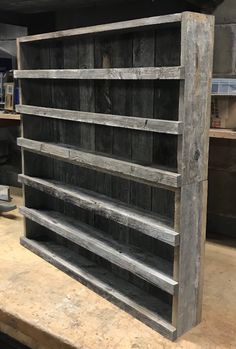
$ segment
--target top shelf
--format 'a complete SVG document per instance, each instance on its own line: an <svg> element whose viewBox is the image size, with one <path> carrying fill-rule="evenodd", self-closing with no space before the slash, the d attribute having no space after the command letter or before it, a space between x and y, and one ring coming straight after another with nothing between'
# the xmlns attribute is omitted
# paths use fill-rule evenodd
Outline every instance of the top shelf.
<svg viewBox="0 0 236 349"><path fill-rule="evenodd" d="M133 30L146 27L151 27L157 25L165 24L169 24L179 22L182 20L182 13L177 13L179 14L174 14L162 16L157 16L148 18L138 19L122 22L107 24L93 26L73 29L54 32L23 37L18 39L18 43L37 42L35 41L49 40L68 37L85 35L99 33L103 33L117 31Z"/></svg>
<svg viewBox="0 0 236 349"><path fill-rule="evenodd" d="M174 79L184 79L185 74L184 71L184 67L180 66L174 67L164 67L142 68L118 68L96 69L82 69L46 70L14 70L14 78L23 79L80 79L84 80L91 79L95 80L99 79L120 80L139 80Z"/></svg>

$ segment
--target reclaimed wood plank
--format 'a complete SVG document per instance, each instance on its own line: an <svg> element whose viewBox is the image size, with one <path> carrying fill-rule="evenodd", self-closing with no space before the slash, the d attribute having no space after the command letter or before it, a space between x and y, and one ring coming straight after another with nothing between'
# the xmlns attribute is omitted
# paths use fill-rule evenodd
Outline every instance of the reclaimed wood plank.
<svg viewBox="0 0 236 349"><path fill-rule="evenodd" d="M17 105L16 108L17 112L28 115L40 116L50 118L61 119L71 121L81 122L91 124L93 125L98 124L106 126L117 127L145 131L170 134L181 135L183 131L183 123L179 121L159 120L146 117L137 117L125 116L109 114L70 110L50 108L41 107L25 105Z"/></svg>
<svg viewBox="0 0 236 349"><path fill-rule="evenodd" d="M44 142L40 142L22 138L18 138L18 145L27 150L50 157L77 164L87 168L97 169L103 172L121 176L121 177L135 180L152 185L162 185L174 188L180 187L181 183L181 176L176 173L140 165L100 155L90 153L74 149L69 147L52 144Z"/></svg>
<svg viewBox="0 0 236 349"><path fill-rule="evenodd" d="M142 118L149 114L152 119L153 117L154 96L153 89L153 81L141 81L132 85L132 113L135 117ZM154 66L154 31L135 33L133 37L133 56L132 54L133 60L132 64L134 68L150 66ZM132 161L141 163L146 166L150 166L152 164L153 144L153 133L149 133L137 131L133 131L131 141L132 157ZM149 211L151 210L151 186L136 182L131 182L130 199L131 204ZM145 247L148 251L158 244L151 241L147 241L144 236L136 236L132 230L131 233L131 241L137 245ZM142 287L141 282L138 286Z"/></svg>
<svg viewBox="0 0 236 349"><path fill-rule="evenodd" d="M180 66L181 67L164 67L132 68L114 68L80 69L55 69L45 70L41 69L35 70L14 70L14 78L19 79L67 79L72 80L76 79L89 80L132 80L163 80L167 79L176 80L184 79L184 68Z"/></svg>
<svg viewBox="0 0 236 349"><path fill-rule="evenodd" d="M178 171L183 175L183 185L181 189L181 200L179 210L180 214L178 223L181 234L178 261L178 278L180 285L178 298L176 301L176 321L178 337L182 334L199 323L201 318L202 300L202 286L205 232L206 226L206 214L208 163L211 89L211 82L213 55L214 31L214 17L200 14L190 13L184 13L182 22L181 63L185 65L187 79L184 84L181 83L179 116L179 120L184 122L184 128L183 137L179 139L178 150Z"/></svg>
<svg viewBox="0 0 236 349"><path fill-rule="evenodd" d="M103 195L73 186L61 184L55 181L20 175L19 178L20 182L26 185L54 196L64 201L80 207L84 209L92 211L107 218L134 229L142 232L142 233L164 242L172 246L177 246L179 242L179 234L168 226L168 222L161 217L150 214L144 210L135 208L123 203Z"/></svg>
<svg viewBox="0 0 236 349"><path fill-rule="evenodd" d="M101 36L103 37L96 37L94 40L94 56L95 54L94 67L97 69L108 69L112 67L112 52L111 41L109 38ZM109 80L104 81L98 81L94 82L95 92L95 111L101 113L112 113L112 105L111 84ZM100 125L95 125L95 151L104 154L108 154L110 157L112 153L113 133L113 128ZM95 190L99 193L101 193L111 197L112 189L112 177L110 173L106 173L98 171L96 171L95 178ZM114 224L103 217L95 214L95 227L100 229L105 232L110 233L111 229Z"/></svg>
<svg viewBox="0 0 236 349"><path fill-rule="evenodd" d="M80 40L76 41L77 47L78 63L78 67L82 69L90 69L95 67L95 54L94 39L95 38L91 37L86 39L82 38ZM94 81L86 80L79 80L79 91L78 95L73 98L79 100L79 106L77 106L76 110L82 110L86 112L95 112L95 92ZM80 126L80 135L79 133L81 148L90 151L95 151L96 146L95 131L95 125L91 123L81 123ZM90 171L85 168L80 168L80 173L79 177L76 167L74 170L76 178L77 177L79 178L74 181L81 185L81 183L84 187L95 188L96 182L96 176ZM91 212L84 212L83 215L87 215L87 220L90 224L94 224L94 214Z"/></svg>

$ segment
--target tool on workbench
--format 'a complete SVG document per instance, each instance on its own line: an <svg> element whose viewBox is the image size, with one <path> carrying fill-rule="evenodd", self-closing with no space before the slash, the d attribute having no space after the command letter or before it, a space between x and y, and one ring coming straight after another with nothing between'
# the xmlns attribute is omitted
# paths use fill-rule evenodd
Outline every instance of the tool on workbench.
<svg viewBox="0 0 236 349"><path fill-rule="evenodd" d="M11 201L10 192L10 188L8 186L4 186L0 185L0 213L5 212L9 212L15 209L16 209L16 205L10 202Z"/></svg>

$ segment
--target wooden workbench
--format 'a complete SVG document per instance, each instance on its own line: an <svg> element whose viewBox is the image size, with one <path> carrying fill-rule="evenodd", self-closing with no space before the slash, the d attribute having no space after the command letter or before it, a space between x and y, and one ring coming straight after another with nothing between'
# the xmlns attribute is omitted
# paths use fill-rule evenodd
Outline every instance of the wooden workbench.
<svg viewBox="0 0 236 349"><path fill-rule="evenodd" d="M236 139L236 132L235 130L227 129L210 129L210 136L211 138L230 139Z"/></svg>
<svg viewBox="0 0 236 349"><path fill-rule="evenodd" d="M216 348L215 342L222 349L236 348L236 341L235 334L236 320L235 316L236 308L235 298L236 282L232 276L236 267L236 250L226 246L207 242L206 248L205 279L203 310L203 322L198 326L179 339L177 343L172 343L145 325L84 286L20 246L19 241L19 236L23 231L23 221L17 209L9 214L2 215L0 219L0 237L1 251L0 255L1 275L0 310L0 330L33 349L89 349L179 349ZM11 188L13 200L18 206L22 206L22 198ZM228 316L221 316L225 311Z"/></svg>
<svg viewBox="0 0 236 349"><path fill-rule="evenodd" d="M2 111L0 111L0 127L16 126L20 125L20 119L21 121L20 114L12 113L5 113Z"/></svg>

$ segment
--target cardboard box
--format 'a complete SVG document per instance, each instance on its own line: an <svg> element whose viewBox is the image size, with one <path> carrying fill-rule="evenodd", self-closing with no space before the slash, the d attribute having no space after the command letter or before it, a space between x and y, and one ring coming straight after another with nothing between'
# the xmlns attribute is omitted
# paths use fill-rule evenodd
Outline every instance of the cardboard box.
<svg viewBox="0 0 236 349"><path fill-rule="evenodd" d="M221 97L217 96L212 98L212 105L211 124L211 128L215 128L236 129L236 97Z"/></svg>

